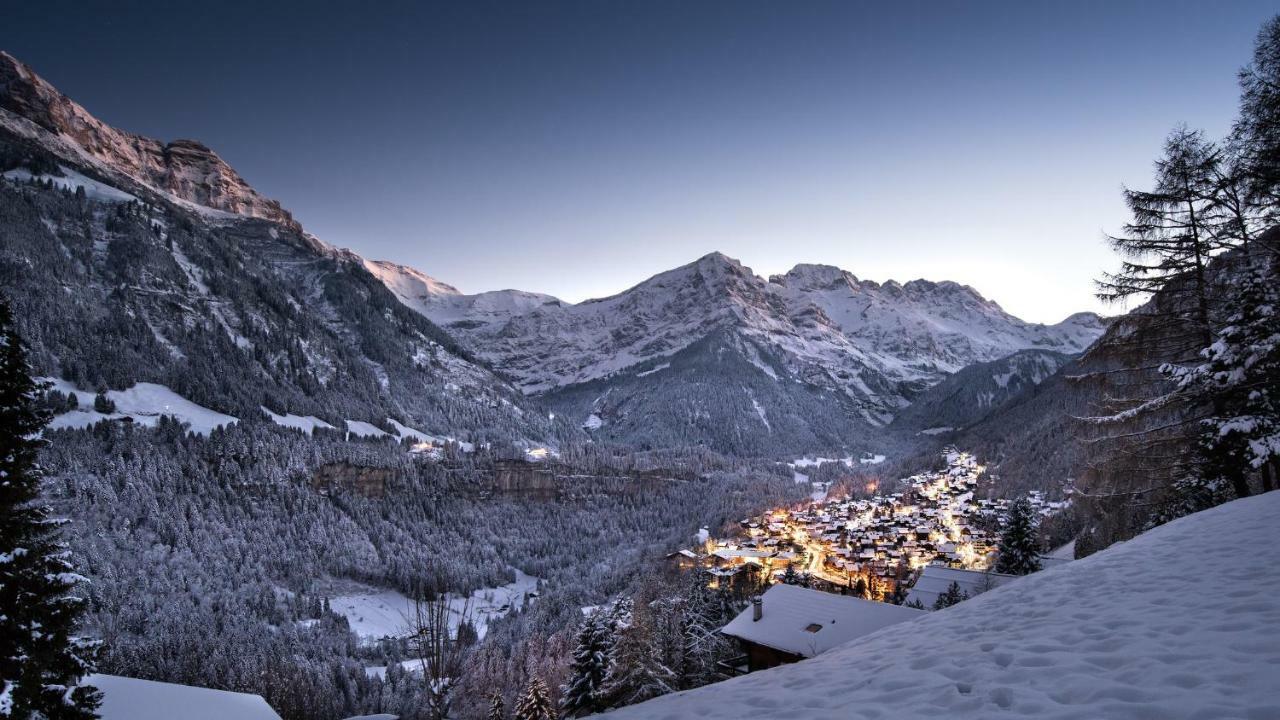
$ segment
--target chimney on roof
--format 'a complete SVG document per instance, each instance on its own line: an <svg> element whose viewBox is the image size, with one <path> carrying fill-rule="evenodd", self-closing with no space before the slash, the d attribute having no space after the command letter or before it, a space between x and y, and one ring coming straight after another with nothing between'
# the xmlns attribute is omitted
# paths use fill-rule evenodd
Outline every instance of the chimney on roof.
<svg viewBox="0 0 1280 720"><path fill-rule="evenodd" d="M762 597L758 595L751 597L751 601L753 612L753 622L761 620L763 613L763 608Z"/></svg>

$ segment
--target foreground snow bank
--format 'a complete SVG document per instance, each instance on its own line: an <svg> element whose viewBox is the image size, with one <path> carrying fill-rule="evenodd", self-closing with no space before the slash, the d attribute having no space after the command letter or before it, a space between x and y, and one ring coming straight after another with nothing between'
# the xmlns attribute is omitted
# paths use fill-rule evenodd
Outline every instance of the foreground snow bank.
<svg viewBox="0 0 1280 720"><path fill-rule="evenodd" d="M1280 544L1280 492L1272 492L1185 517L1085 559L1044 570L915 621L885 629L807 661L660 698L609 714L610 719L726 718L972 718L1245 719L1280 718L1280 696L1275 687L1280 668L1280 568L1270 555Z"/></svg>

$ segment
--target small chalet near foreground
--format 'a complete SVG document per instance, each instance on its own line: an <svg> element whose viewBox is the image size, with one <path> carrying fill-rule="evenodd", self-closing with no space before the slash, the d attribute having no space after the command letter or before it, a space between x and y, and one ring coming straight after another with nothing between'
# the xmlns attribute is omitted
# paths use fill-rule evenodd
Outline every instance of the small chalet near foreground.
<svg viewBox="0 0 1280 720"><path fill-rule="evenodd" d="M103 700L98 712L101 720L240 720L280 720L280 716L258 695L101 674L85 677L84 684L94 686L102 692Z"/></svg>
<svg viewBox="0 0 1280 720"><path fill-rule="evenodd" d="M738 639L743 644L745 668L738 666L737 670L755 671L815 656L833 648L888 626L922 617L925 613L916 609L844 596L785 584L778 584L771 587L746 610L729 622L722 630L724 634Z"/></svg>

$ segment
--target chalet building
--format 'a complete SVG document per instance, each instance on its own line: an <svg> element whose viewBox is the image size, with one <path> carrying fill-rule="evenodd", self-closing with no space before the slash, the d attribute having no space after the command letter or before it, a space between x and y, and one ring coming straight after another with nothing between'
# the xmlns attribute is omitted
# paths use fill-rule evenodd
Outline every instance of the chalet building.
<svg viewBox="0 0 1280 720"><path fill-rule="evenodd" d="M987 571L968 570L937 565L928 565L920 570L919 575L906 598L907 603L919 602L925 609L931 609L939 596L947 591L953 582L970 598L1017 578L1017 576Z"/></svg>
<svg viewBox="0 0 1280 720"><path fill-rule="evenodd" d="M280 716L258 695L94 673L84 679L84 684L98 688L102 693L102 702L97 715L102 720L172 720L177 717L186 720L281 720Z"/></svg>
<svg viewBox="0 0 1280 720"><path fill-rule="evenodd" d="M703 567L706 563L706 556L688 549L683 549L666 555L667 560L681 570L690 570Z"/></svg>
<svg viewBox="0 0 1280 720"><path fill-rule="evenodd" d="M752 605L720 630L723 634L735 638L741 643L743 655L726 668L736 674L764 669L814 656L888 626L922 617L921 610L833 594L792 585L778 584L770 587L763 595L753 599Z"/></svg>

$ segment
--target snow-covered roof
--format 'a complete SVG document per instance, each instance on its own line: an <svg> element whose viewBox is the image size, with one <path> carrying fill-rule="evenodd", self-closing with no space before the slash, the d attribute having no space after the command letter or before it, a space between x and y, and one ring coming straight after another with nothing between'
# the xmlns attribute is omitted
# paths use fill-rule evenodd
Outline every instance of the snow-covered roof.
<svg viewBox="0 0 1280 720"><path fill-rule="evenodd" d="M915 609L843 596L786 584L771 586L763 595L763 612L760 621L753 620L753 608L746 609L721 630L724 634L793 654L811 657L887 626L921 617L923 613Z"/></svg>
<svg viewBox="0 0 1280 720"><path fill-rule="evenodd" d="M664 718L723 720L772 715L804 720L862 716L901 720L944 718L950 720L1104 718L1111 720L1276 717L1276 670L1280 662L1280 566L1256 549L1280 547L1280 491L1234 501L1172 522L1090 556L1032 574L956 606L809 659L612 711L608 720L657 720ZM1188 591L1187 577L1194 577L1196 587L1215 589L1211 592Z"/></svg>
<svg viewBox="0 0 1280 720"><path fill-rule="evenodd" d="M722 548L714 551L713 555L722 559L729 559L742 558L746 559L757 558L764 558L773 557L774 551L767 551L744 549L734 549Z"/></svg>
<svg viewBox="0 0 1280 720"><path fill-rule="evenodd" d="M928 565L922 569L919 577L906 598L906 602L919 601L926 609L931 608L939 595L947 591L952 582L956 582L962 591L973 597L1018 577L999 573L951 568L939 565Z"/></svg>
<svg viewBox="0 0 1280 720"><path fill-rule="evenodd" d="M101 674L87 676L83 684L94 686L103 692L103 701L98 713L101 720L227 720L280 720L280 716L258 695Z"/></svg>

